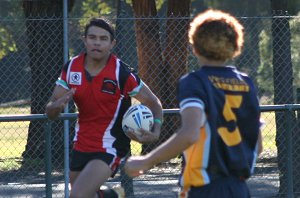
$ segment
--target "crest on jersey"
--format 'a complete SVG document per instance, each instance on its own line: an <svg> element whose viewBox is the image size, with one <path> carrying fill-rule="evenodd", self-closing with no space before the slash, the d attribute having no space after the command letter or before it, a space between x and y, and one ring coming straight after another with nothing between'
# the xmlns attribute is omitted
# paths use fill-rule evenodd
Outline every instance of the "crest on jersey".
<svg viewBox="0 0 300 198"><path fill-rule="evenodd" d="M82 76L81 72L70 72L70 80L69 84L74 85L81 85L82 77Z"/></svg>
<svg viewBox="0 0 300 198"><path fill-rule="evenodd" d="M104 79L102 85L101 91L107 93L111 94L115 94L117 89L117 82L114 80L109 79L105 78Z"/></svg>

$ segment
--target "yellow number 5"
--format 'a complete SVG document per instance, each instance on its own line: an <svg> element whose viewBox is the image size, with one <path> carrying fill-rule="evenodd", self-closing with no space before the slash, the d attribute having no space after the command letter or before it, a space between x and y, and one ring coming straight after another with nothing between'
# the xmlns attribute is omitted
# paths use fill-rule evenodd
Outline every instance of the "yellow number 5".
<svg viewBox="0 0 300 198"><path fill-rule="evenodd" d="M234 146L240 143L241 141L241 137L239 129L236 125L236 123L237 119L235 113L231 110L234 108L239 108L241 104L242 100L242 96L234 95L226 95L225 98L225 104L223 110L223 115L225 119L227 122L232 121L234 121L236 126L233 131L229 131L229 129L225 127L220 127L218 128L218 132L221 137L227 146Z"/></svg>

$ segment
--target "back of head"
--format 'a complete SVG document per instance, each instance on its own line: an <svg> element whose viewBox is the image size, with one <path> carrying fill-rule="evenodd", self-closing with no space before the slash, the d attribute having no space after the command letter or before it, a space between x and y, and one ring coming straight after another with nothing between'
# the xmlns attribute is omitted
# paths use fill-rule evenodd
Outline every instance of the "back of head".
<svg viewBox="0 0 300 198"><path fill-rule="evenodd" d="M221 11L210 9L202 13L201 13L194 18L190 25L189 36L189 40L195 50L196 54L204 57L209 60L220 61L226 61L231 59L239 55L243 46L244 39L243 36L243 26L239 23L237 19L230 15Z"/></svg>

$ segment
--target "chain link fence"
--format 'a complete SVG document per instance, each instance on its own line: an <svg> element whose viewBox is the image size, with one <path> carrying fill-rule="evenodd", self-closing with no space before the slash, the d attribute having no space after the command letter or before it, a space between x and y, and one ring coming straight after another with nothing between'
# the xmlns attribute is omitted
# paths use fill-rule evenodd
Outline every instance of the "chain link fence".
<svg viewBox="0 0 300 198"><path fill-rule="evenodd" d="M0 77L2 81L0 85L0 110L2 118L6 114L12 116L16 114L42 114L64 63L63 19L53 17L21 19L0 19ZM188 45L187 38L187 29L190 18L145 18L137 19L125 17L111 20L116 24L117 44L114 51L122 60L136 69L141 77L161 99L165 109L172 109L177 107L175 96L176 82L180 76L187 72L197 68L197 61ZM46 119L12 121L0 121L0 197L43 197L47 195L45 189L45 164L47 148L45 130ZM248 181L253 197L269 197L277 194L286 197L290 191L289 187L293 186L295 194L300 193L300 184L297 180L300 176L298 148L298 140L300 124L299 111L293 110L289 118L293 121L288 132L277 133L278 116L282 115L287 116L284 112L275 113L276 108L263 112L262 116L266 123L263 129L264 145L265 150L259 158L254 176ZM272 42L272 17L242 17L238 19L244 24L246 32L245 39L245 47L241 56L229 64L236 65L251 76L257 85L261 105L272 105L274 100L274 83L281 83L285 87L288 80L276 80L278 73L274 73L273 60L274 45L279 48L283 46L284 38L278 39L276 43ZM135 197L175 197L178 191L177 178L180 172L181 159L178 157L151 169L148 173L133 180ZM284 79L292 79L290 96L295 99L290 103L300 103L299 91L300 79L300 58L299 54L300 38L300 17L285 16L275 24L283 36L290 38L291 60L286 59L286 54L277 54L287 63L292 62L290 70L284 69L280 71L284 74L291 74ZM64 181L64 120L51 121L51 171L52 197L63 197L65 188ZM68 42L69 56L77 55L85 49L81 40L83 23L88 19L68 18ZM178 114L165 114L165 122L161 139L165 140L180 125ZM129 189L132 181L118 173L116 177L108 181L109 186L122 181ZM132 143L132 154L139 154L154 145L142 146L136 143ZM70 120L68 129L70 136L69 147L73 136L74 119ZM293 158L292 179L285 173L290 170L287 166ZM287 22L291 28L287 29L280 28ZM70 104L69 112L74 112L74 105ZM289 150L287 145L292 145L293 151ZM286 138L288 134L292 134L291 139ZM280 152L283 157L278 159ZM286 157L292 154L292 159Z"/></svg>

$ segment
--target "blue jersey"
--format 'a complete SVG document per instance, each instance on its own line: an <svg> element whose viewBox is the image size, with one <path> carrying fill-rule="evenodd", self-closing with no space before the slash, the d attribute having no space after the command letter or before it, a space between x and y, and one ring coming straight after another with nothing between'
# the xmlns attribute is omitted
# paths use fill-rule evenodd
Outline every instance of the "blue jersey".
<svg viewBox="0 0 300 198"><path fill-rule="evenodd" d="M194 107L202 109L206 116L206 120L200 130L199 140L194 144L184 151L183 156L184 162L181 177L179 183L186 189L192 186L197 187L205 185L210 183L214 180L224 177L236 177L246 179L252 174L257 155L257 145L260 123L260 115L259 104L255 87L250 78L245 74L240 72L233 66L220 67L204 66L202 68L183 77L179 80L177 97L181 111L188 107Z"/></svg>

